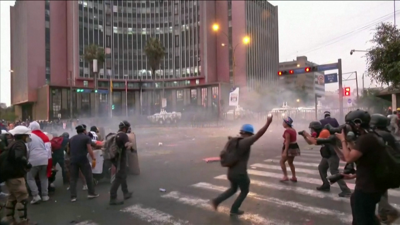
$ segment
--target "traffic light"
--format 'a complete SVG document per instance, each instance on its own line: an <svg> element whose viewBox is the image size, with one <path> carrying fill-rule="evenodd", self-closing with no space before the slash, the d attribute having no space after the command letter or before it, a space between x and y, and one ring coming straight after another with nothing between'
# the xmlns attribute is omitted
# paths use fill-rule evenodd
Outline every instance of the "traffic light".
<svg viewBox="0 0 400 225"><path fill-rule="evenodd" d="M97 91L99 90L94 90L95 93L99 92Z"/></svg>
<svg viewBox="0 0 400 225"><path fill-rule="evenodd" d="M77 89L76 92L79 93L83 93L84 90L82 89Z"/></svg>
<svg viewBox="0 0 400 225"><path fill-rule="evenodd" d="M345 87L344 90L344 96L350 96L351 95L350 88L351 87Z"/></svg>
<svg viewBox="0 0 400 225"><path fill-rule="evenodd" d="M314 67L306 67L304 68L304 72L314 72L318 71L318 69L315 65Z"/></svg>
<svg viewBox="0 0 400 225"><path fill-rule="evenodd" d="M115 109L115 105L113 103L112 108L113 111Z"/></svg>
<svg viewBox="0 0 400 225"><path fill-rule="evenodd" d="M278 71L278 75L280 76L289 74L288 73L288 71Z"/></svg>

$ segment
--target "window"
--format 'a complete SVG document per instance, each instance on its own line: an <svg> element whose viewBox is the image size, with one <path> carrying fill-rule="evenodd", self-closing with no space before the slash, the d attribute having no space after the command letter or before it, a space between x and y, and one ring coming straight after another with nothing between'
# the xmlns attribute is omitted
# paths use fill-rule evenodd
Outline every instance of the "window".
<svg viewBox="0 0 400 225"><path fill-rule="evenodd" d="M176 56L175 59L175 69L180 68L179 56Z"/></svg>
<svg viewBox="0 0 400 225"><path fill-rule="evenodd" d="M175 35L175 47L179 47L179 35Z"/></svg>
<svg viewBox="0 0 400 225"><path fill-rule="evenodd" d="M174 14L177 15L178 15L178 6L176 3L174 6Z"/></svg>

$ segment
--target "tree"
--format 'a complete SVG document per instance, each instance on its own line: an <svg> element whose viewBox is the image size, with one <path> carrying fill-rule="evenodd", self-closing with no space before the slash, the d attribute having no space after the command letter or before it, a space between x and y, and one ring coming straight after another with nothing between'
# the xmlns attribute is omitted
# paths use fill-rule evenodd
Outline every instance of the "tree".
<svg viewBox="0 0 400 225"><path fill-rule="evenodd" d="M379 83L387 84L391 83L394 88L400 84L400 30L395 26L389 23L383 23L377 26L376 31L371 42L375 45L367 52L367 59L369 76L375 81Z"/></svg>
<svg viewBox="0 0 400 225"><path fill-rule="evenodd" d="M358 100L356 100L356 103L358 107L366 107L368 111L372 110L374 112L378 113L382 113L385 109L391 105L390 101L385 100L376 96L378 95L380 91L379 89L374 89L371 88L367 89L363 89L362 93Z"/></svg>
<svg viewBox="0 0 400 225"><path fill-rule="evenodd" d="M153 80L154 78L155 80L155 71L159 68L161 61L166 54L165 48L163 46L159 39L150 37L147 42L144 50L147 57L150 68L152 72L151 75Z"/></svg>
<svg viewBox="0 0 400 225"><path fill-rule="evenodd" d="M91 44L87 46L86 46L83 54L82 57L85 61L89 63L89 70L91 75L93 72L93 62L96 58L97 62L97 65L98 71L102 66L105 60L105 53L104 49L95 44ZM94 74L95 91L96 90L98 89L98 72L97 70L97 74ZM95 100L95 115L97 118L98 110L98 99L96 95Z"/></svg>

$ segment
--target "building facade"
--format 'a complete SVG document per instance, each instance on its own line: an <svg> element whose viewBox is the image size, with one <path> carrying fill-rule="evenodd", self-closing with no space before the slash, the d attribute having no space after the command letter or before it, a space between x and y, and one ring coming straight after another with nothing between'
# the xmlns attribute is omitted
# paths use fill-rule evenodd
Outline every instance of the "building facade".
<svg viewBox="0 0 400 225"><path fill-rule="evenodd" d="M68 118L72 115L79 116L107 115L121 116L139 114L152 114L160 111L162 96L166 99L166 111L206 110L218 113L231 88L234 73L236 86L248 86L251 79L273 80L277 71L278 47L277 8L267 3L259 3L255 1L201 1L197 0L183 1L46 1L18 1L11 9L11 67L13 71L11 92L12 102L21 118L52 119L60 114L64 118ZM151 36L160 40L167 53L153 77L144 50L147 41ZM95 76L82 56L86 46L94 44L104 48L106 55L105 62L99 66L97 76L98 88L95 92ZM252 40L249 45L238 44L235 49L222 47L220 43L239 42L243 36L249 36ZM214 23L219 23L222 31L229 30L229 40L223 40L224 36L210 29ZM264 23L252 14L263 15L257 4L261 4L270 11L263 20L272 22ZM262 45L263 50L253 46L262 44L269 36L268 44ZM264 32L257 32L257 26L263 28ZM94 112L96 100L99 112ZM267 48L274 49L270 53Z"/></svg>
<svg viewBox="0 0 400 225"><path fill-rule="evenodd" d="M319 98L325 96L325 91L324 72L310 72L301 74L280 76L279 79L279 85L281 90L282 102L290 102L293 100L301 99L305 102L298 103L301 105L313 105L315 102L315 97ZM298 56L296 60L285 62L281 62L279 65L279 70L282 71L300 68L317 66L317 64L312 62L308 60L306 56Z"/></svg>

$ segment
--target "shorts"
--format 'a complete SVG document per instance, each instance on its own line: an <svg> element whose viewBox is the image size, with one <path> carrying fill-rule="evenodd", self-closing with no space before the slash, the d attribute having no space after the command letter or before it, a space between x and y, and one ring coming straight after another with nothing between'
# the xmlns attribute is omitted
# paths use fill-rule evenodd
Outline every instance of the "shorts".
<svg viewBox="0 0 400 225"><path fill-rule="evenodd" d="M291 157L300 156L300 149L298 144L296 143L293 143L289 144L289 147L287 153L287 157ZM285 145L283 145L282 150L282 154L285 149Z"/></svg>

